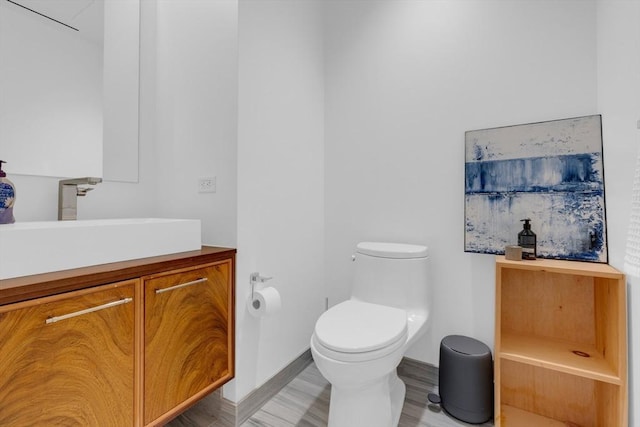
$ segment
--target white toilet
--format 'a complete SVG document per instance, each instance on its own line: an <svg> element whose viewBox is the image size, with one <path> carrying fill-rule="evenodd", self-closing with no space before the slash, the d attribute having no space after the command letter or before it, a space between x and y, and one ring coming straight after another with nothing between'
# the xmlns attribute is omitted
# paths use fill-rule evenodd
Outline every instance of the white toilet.
<svg viewBox="0 0 640 427"><path fill-rule="evenodd" d="M320 372L332 384L328 427L397 427L405 396L405 384L398 378L396 369L408 347L425 331L429 314L428 249L424 246L404 244L364 242L358 244L354 257L355 275L350 299L331 308L319 317L311 341L311 349L314 360Z"/></svg>

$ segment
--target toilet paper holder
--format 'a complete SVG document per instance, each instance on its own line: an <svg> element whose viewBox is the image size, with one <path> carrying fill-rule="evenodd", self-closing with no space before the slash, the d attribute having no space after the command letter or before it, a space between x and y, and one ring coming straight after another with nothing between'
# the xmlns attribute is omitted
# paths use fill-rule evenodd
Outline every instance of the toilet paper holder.
<svg viewBox="0 0 640 427"><path fill-rule="evenodd" d="M261 276L259 272L254 272L250 274L251 294L251 298L253 303L254 297L255 285L261 283L263 283L267 281L272 279L274 277L269 277Z"/></svg>

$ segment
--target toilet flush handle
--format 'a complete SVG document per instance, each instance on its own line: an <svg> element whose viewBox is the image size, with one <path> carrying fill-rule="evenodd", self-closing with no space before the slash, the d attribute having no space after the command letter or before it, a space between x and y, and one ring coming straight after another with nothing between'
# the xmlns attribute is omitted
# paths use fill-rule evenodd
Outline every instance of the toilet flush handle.
<svg viewBox="0 0 640 427"><path fill-rule="evenodd" d="M357 260L356 259L356 255L354 254L352 254L351 259L353 261Z"/></svg>

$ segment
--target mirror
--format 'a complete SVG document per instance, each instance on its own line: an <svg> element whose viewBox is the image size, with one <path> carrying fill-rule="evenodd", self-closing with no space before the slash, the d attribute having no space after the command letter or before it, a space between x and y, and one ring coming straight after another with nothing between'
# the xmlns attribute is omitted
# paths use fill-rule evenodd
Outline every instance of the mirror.
<svg viewBox="0 0 640 427"><path fill-rule="evenodd" d="M139 0L0 0L0 122L0 158L8 162L7 173L59 177L97 176L114 181L138 182L138 124L139 38L140 7Z"/></svg>

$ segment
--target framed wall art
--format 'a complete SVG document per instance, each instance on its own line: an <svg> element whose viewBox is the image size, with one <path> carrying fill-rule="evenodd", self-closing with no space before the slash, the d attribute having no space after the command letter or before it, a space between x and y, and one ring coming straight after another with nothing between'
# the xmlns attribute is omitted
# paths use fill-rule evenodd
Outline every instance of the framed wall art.
<svg viewBox="0 0 640 427"><path fill-rule="evenodd" d="M517 244L517 233L522 230L521 219L530 218L532 230L537 234L537 257L608 263L601 115L579 117L512 126L469 131L465 133L465 252L503 254L505 246Z"/></svg>

